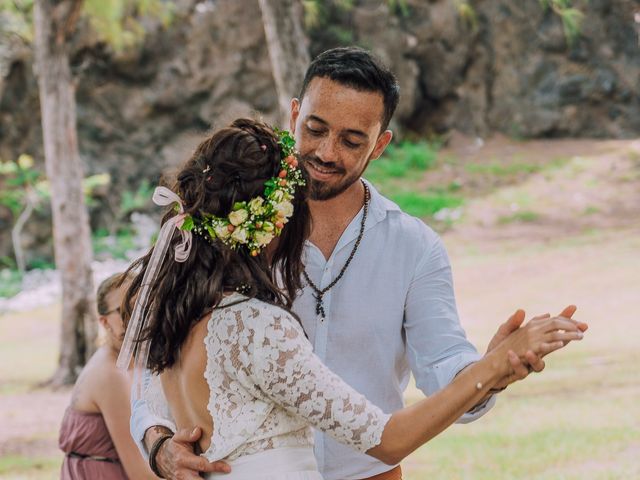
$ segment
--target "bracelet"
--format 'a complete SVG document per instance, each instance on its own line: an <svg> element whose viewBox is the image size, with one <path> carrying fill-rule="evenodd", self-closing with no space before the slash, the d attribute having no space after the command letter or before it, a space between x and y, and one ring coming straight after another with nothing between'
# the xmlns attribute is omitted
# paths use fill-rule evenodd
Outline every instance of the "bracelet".
<svg viewBox="0 0 640 480"><path fill-rule="evenodd" d="M156 457L161 447L165 442L173 437L173 434L164 434L154 442L150 450L149 455L149 465L153 473L160 478L165 478L159 471L156 461Z"/></svg>

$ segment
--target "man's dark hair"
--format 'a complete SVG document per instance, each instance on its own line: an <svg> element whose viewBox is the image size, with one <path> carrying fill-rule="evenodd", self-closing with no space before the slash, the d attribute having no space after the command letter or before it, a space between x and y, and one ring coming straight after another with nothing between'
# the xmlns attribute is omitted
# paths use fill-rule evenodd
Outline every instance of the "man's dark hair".
<svg viewBox="0 0 640 480"><path fill-rule="evenodd" d="M376 57L366 50L356 47L340 47L325 51L316 57L311 63L306 72L299 97L301 101L310 83L315 77L326 78L360 91L378 92L383 95L384 111L382 122L382 132L387 128L399 101L399 85L393 73Z"/></svg>

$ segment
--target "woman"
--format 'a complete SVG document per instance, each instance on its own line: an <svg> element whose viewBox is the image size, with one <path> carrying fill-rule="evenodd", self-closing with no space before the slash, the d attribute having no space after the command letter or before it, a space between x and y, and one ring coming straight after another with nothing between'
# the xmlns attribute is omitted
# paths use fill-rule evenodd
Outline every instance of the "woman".
<svg viewBox="0 0 640 480"><path fill-rule="evenodd" d="M391 415L383 413L324 366L314 354L297 317L288 309L300 285L302 246L309 230L309 215L305 202L306 188L293 151L293 140L284 132L275 133L260 122L240 119L206 139L179 173L173 192L162 190L166 204L177 204L165 217L159 240L153 250L136 265L141 268L126 296L125 306L137 300L127 332L127 347L120 361L127 365L132 345L137 345L139 366L147 366L158 375L178 429L198 424L205 427L199 447L209 462L224 459L231 464L230 480L321 479L313 456L311 426L327 432L339 441L393 465L448 426L485 397L490 389L510 371L509 355L523 356L528 349L543 355L582 335L570 319L538 317L516 332L483 359L463 370L449 386L435 395ZM171 241L175 247L175 261L162 258ZM172 237L173 225L181 229L182 242ZM159 445L157 441L150 453L151 460Z"/></svg>
<svg viewBox="0 0 640 480"><path fill-rule="evenodd" d="M84 368L73 389L71 403L64 414L59 437L59 446L66 455L62 467L61 476L63 480L106 479L112 480L141 479L157 479L136 447L129 432L131 378L129 373L116 368L116 361L124 336L124 327L120 313L120 306L124 291L128 285L123 274L116 274L104 280L98 288L97 303L100 324L104 327L107 335L106 343L97 350Z"/></svg>

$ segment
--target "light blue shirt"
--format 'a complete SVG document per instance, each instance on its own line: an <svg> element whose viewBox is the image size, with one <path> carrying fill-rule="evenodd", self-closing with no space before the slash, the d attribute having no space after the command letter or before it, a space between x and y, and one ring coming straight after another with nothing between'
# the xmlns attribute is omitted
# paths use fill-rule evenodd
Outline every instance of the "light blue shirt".
<svg viewBox="0 0 640 480"><path fill-rule="evenodd" d="M371 200L363 238L356 254L342 279L322 297L326 318L316 315L316 303L312 289L307 286L296 300L293 309L301 318L315 352L331 370L387 413L403 408L403 395L412 371L418 388L428 396L448 385L459 371L481 357L467 338L458 320L450 263L445 249L439 236L420 220L405 213L369 185L371 192ZM357 480L388 471L390 467L374 458L337 443L327 435L317 431L315 441L315 454L321 472L326 480ZM359 232L363 211L359 212L346 229L328 261L314 244L307 242L305 248L305 265L311 280L321 289L330 284L339 273L351 252ZM139 445L148 427L168 423L150 415L143 400L133 400L131 425L132 435ZM495 398L463 416L458 422L465 423L477 419L493 406Z"/></svg>

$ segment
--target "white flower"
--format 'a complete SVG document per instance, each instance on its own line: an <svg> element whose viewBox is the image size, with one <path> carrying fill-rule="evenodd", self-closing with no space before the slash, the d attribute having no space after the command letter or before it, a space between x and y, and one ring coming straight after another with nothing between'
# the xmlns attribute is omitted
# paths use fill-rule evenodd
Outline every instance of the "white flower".
<svg viewBox="0 0 640 480"><path fill-rule="evenodd" d="M249 216L249 212L247 210L243 209L239 209L230 213L228 217L231 224L235 226L238 226L245 222Z"/></svg>
<svg viewBox="0 0 640 480"><path fill-rule="evenodd" d="M264 212L264 208L262 206L264 203L264 199L261 197L254 197L248 204L249 210L255 215L260 215Z"/></svg>
<svg viewBox="0 0 640 480"><path fill-rule="evenodd" d="M284 198L284 193L282 190L278 189L271 193L270 198L275 202L281 202Z"/></svg>
<svg viewBox="0 0 640 480"><path fill-rule="evenodd" d="M274 234L272 232L258 231L255 234L255 240L257 244L261 246L265 246L269 244L273 239L274 238Z"/></svg>
<svg viewBox="0 0 640 480"><path fill-rule="evenodd" d="M231 238L237 242L241 244L243 244L247 243L248 235L248 231L244 228L240 227L235 229L231 235Z"/></svg>
<svg viewBox="0 0 640 480"><path fill-rule="evenodd" d="M280 217L286 218L290 217L293 213L294 208L291 202L285 201L281 202L281 203L274 205L274 207Z"/></svg>
<svg viewBox="0 0 640 480"><path fill-rule="evenodd" d="M262 228L266 232L272 232L275 228L274 224L271 222L265 221Z"/></svg>
<svg viewBox="0 0 640 480"><path fill-rule="evenodd" d="M214 231L215 233L217 238L219 238L223 240L227 239L231 234L231 233L228 228L228 226L221 223L219 223L214 227Z"/></svg>

